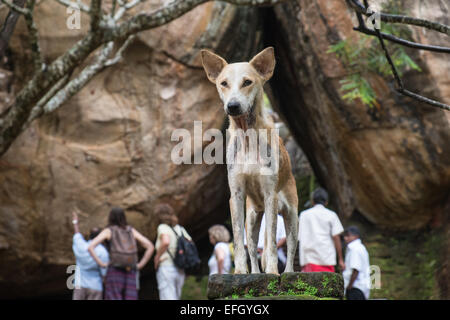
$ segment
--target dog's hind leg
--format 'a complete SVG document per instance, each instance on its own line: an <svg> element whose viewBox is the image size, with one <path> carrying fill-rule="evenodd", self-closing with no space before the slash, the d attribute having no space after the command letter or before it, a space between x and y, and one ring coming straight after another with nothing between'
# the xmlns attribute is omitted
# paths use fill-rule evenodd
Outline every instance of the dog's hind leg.
<svg viewBox="0 0 450 320"><path fill-rule="evenodd" d="M251 266L251 273L260 273L258 262L257 253L257 248L261 223L262 219L262 214L257 212L254 206L249 198L247 198L247 208L246 212L247 212L246 222L247 230L247 244L250 258Z"/></svg>
<svg viewBox="0 0 450 320"><path fill-rule="evenodd" d="M293 266L298 243L298 199L296 191L295 180L291 179L295 181L289 181L287 186L280 192L280 198L282 205L281 213L284 219L284 223L286 231L287 249L287 257L286 266L284 272L293 272L294 270Z"/></svg>

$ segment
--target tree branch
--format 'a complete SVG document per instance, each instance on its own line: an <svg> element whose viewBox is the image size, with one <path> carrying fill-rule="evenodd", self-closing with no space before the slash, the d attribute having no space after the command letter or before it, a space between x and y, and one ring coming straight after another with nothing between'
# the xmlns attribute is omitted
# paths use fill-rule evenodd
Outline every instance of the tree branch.
<svg viewBox="0 0 450 320"><path fill-rule="evenodd" d="M450 26L443 24L435 22L430 21L425 19L421 19L407 16L390 14L380 13L380 17L381 21L391 23L398 23L412 25L422 27L440 32L446 34L450 36ZM357 12L366 16L370 16L372 14L368 12L368 5L364 6L360 1L356 0L348 0L353 9Z"/></svg>
<svg viewBox="0 0 450 320"><path fill-rule="evenodd" d="M0 32L0 58L3 57L8 46L10 38L15 28L15 26L21 14L16 11L12 10L11 8L5 20L2 28ZM14 4L17 6L22 8L25 4L25 0L14 0Z"/></svg>
<svg viewBox="0 0 450 320"><path fill-rule="evenodd" d="M80 1L75 2L67 0L55 0L59 3L67 7L78 8L82 11L85 12L89 13L91 9Z"/></svg>
<svg viewBox="0 0 450 320"><path fill-rule="evenodd" d="M151 13L140 13L126 21L107 33L107 40L124 38L132 34L145 30L155 28L168 23L190 11L196 7L212 0L174 0L174 1L163 7ZM220 0L223 2L241 6L270 6L290 0Z"/></svg>
<svg viewBox="0 0 450 320"><path fill-rule="evenodd" d="M102 12L101 7L102 1L100 0L91 0L90 14L91 20L91 30L96 30L98 27L102 18Z"/></svg>
<svg viewBox="0 0 450 320"><path fill-rule="evenodd" d="M438 107L445 110L450 110L450 106L434 100L425 97L412 92L405 89L402 81L394 64L387 48L385 45L381 31L377 28L373 28L375 29L375 33L379 41L384 52L386 58L391 68L394 77L397 84L399 88L395 90L404 95L412 98L418 101L423 102L435 107ZM358 19L360 22L360 28L365 28L367 29L364 23L363 19ZM359 17L363 13L355 11ZM368 0L364 0L367 7L368 7Z"/></svg>
<svg viewBox="0 0 450 320"><path fill-rule="evenodd" d="M27 0L27 8L30 13L25 16L26 23L30 38L30 43L32 51L32 56L34 67L35 72L39 71L43 67L41 52L38 35L38 31L34 21L33 14L34 6L36 0Z"/></svg>

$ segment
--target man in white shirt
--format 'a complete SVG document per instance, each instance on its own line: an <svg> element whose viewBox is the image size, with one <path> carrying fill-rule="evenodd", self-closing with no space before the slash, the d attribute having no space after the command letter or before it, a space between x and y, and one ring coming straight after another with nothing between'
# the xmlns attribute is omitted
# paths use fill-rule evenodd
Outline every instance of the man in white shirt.
<svg viewBox="0 0 450 320"><path fill-rule="evenodd" d="M354 226L349 226L344 233L344 239L347 244L345 259L345 269L343 273L344 283L346 298L349 300L364 300L369 299L370 291L370 271L369 256L367 251L360 238L360 232L358 228Z"/></svg>
<svg viewBox="0 0 450 320"><path fill-rule="evenodd" d="M323 188L318 188L313 193L312 201L313 207L300 213L299 222L299 255L300 265L302 268L302 272L335 272L336 258L337 251L338 262L341 269L345 268L344 263L340 235L344 230L342 225L336 213L326 208L328 201L328 194Z"/></svg>
<svg viewBox="0 0 450 320"><path fill-rule="evenodd" d="M88 240L87 242L79 231L78 222L78 217L77 212L73 212L73 220L72 222L74 226L73 247L73 251L76 259L75 280L75 287L73 293L73 300L101 300L103 296L103 278L106 274L106 268L100 268L88 251L88 248L93 239L99 234L101 230L97 228L92 229ZM109 256L108 252L104 246L100 244L95 248L95 252L100 259L105 263L109 263Z"/></svg>

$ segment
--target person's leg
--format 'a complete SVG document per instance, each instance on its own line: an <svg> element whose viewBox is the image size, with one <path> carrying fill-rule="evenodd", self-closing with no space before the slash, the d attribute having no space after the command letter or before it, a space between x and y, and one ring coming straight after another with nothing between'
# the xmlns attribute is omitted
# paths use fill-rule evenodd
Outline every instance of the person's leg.
<svg viewBox="0 0 450 320"><path fill-rule="evenodd" d="M73 300L86 300L85 289L83 288L74 288L73 293Z"/></svg>
<svg viewBox="0 0 450 320"><path fill-rule="evenodd" d="M108 268L108 269L105 281L105 300L123 300L123 294L125 281L124 280L124 276L125 276L123 271L116 268Z"/></svg>
<svg viewBox="0 0 450 320"><path fill-rule="evenodd" d="M176 294L177 300L180 300L181 298L182 290L186 276L184 271L180 269L177 270L176 283Z"/></svg>
<svg viewBox="0 0 450 320"><path fill-rule="evenodd" d="M346 291L346 296L347 300L366 300L364 295L362 291L360 289L356 288L351 288L351 289Z"/></svg>
<svg viewBox="0 0 450 320"><path fill-rule="evenodd" d="M90 289L86 289L86 300L102 300L103 292L101 291Z"/></svg>
<svg viewBox="0 0 450 320"><path fill-rule="evenodd" d="M130 271L126 273L126 282L125 287L124 300L138 300L138 296L136 282L137 280L136 275L136 271Z"/></svg>
<svg viewBox="0 0 450 320"><path fill-rule="evenodd" d="M169 266L162 266L158 268L156 276L157 276L158 287L160 300L176 300L176 289L175 284L176 272L174 272L175 267Z"/></svg>

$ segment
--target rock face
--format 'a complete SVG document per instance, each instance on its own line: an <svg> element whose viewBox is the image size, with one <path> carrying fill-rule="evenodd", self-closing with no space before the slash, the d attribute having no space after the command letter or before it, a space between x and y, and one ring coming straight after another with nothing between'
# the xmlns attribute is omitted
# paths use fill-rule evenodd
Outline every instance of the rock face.
<svg viewBox="0 0 450 320"><path fill-rule="evenodd" d="M221 275L217 274L209 276L207 295L209 299L229 299L244 298L248 299L253 298L259 299L263 298L272 299L283 299L296 297L323 298L328 298L343 299L344 289L343 279L341 275L336 273L323 272L307 273L293 272L291 273L284 273L280 276L269 274L229 275Z"/></svg>
<svg viewBox="0 0 450 320"><path fill-rule="evenodd" d="M168 201L175 209L182 223L196 239L204 235L210 225L224 221L227 216L228 192L225 167L205 164L191 165L175 165L171 160L171 150L179 142L171 141L172 130L179 128L189 129L193 137L194 120L202 120L203 131L210 128L222 129L224 122L223 109L215 88L206 78L198 54L201 48L211 48L231 60L244 60L257 52L259 20L256 8L238 8L220 3L209 3L199 7L168 25L142 33L126 52L123 62L95 77L85 88L58 111L33 123L18 139L0 161L0 276L0 297L55 294L66 291L67 267L73 263L71 211L76 206L84 213L80 218L80 229L86 233L94 226L105 226L110 207L120 206L126 209L128 222L154 241L158 221L153 211L155 204ZM68 30L65 26L65 8L53 2L41 2L35 10L45 59L52 60L76 41L89 25L87 16L82 16L82 30ZM19 24L11 41L12 56L16 67L14 88L17 92L27 77L26 30L23 24ZM153 1L148 6L161 5ZM202 151L193 149L192 154Z"/></svg>
<svg viewBox="0 0 450 320"><path fill-rule="evenodd" d="M352 12L348 10L344 1L310 0L296 0L275 7L274 14L268 14L264 31L265 43L275 45L278 58L276 72L270 83L277 111L286 121L291 131L308 158L320 183L330 191L335 208L341 215L348 217L355 211L359 211L372 222L382 227L406 229L420 228L432 222L442 224L445 220L445 205L449 202L450 178L450 150L447 145L450 140L448 112L421 104L394 93L392 81L372 75L369 80L377 94L380 107L371 109L358 102L349 103L341 99L339 80L346 76L348 72L334 54L327 54L328 47L344 39L360 37L352 28ZM419 63L423 72L407 72L403 78L407 88L440 101L450 103L449 84L450 61L447 55L441 55L408 51ZM439 1L430 1L424 6L421 1L414 1L413 5L408 1L411 15L429 17L448 24L448 12L438 8ZM438 45L450 45L448 37L437 33L427 40ZM421 42L432 32L428 30L425 35L417 33L414 37Z"/></svg>

